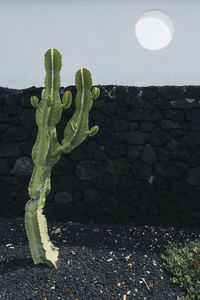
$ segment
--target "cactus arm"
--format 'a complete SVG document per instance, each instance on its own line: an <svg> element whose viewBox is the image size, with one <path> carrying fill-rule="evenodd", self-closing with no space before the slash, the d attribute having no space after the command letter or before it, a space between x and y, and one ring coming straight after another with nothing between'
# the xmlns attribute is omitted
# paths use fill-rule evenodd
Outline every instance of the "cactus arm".
<svg viewBox="0 0 200 300"><path fill-rule="evenodd" d="M92 80L90 72L86 69L82 68L76 73L75 82L77 93L75 100L75 105L76 109L71 119L65 128L64 133L64 139L62 140L63 150L64 153L68 153L70 152L86 139L87 136L91 133L88 128L88 124L89 112L92 106L95 95L91 93L92 84ZM95 126L95 134L98 130L98 126Z"/></svg>
<svg viewBox="0 0 200 300"><path fill-rule="evenodd" d="M68 123L64 131L64 139L60 145L57 139L56 124L61 120L62 110L70 107L72 100L71 92L67 91L63 94L62 103L59 95L60 79L60 72L62 65L62 57L58 50L54 49L49 49L45 55L45 68L46 72L45 81L45 89L43 89L40 102L38 98L34 96L30 98L31 103L36 109L36 121L38 128L37 138L32 150L32 157L34 164L34 169L29 183L28 190L31 199L26 203L25 212L25 227L33 260L35 264L42 263L56 267L59 253L59 249L52 244L48 235L47 221L43 213L43 209L45 204L46 198L50 192L51 188L51 182L50 180L52 167L59 161L62 152L68 153L84 141L88 135L93 136L98 130L98 126L93 126L89 131L88 122L89 112L93 103L93 99L97 99L99 95L99 89L94 87L91 92L92 84L91 73L86 69L80 69L76 74L76 82L77 93L75 101L76 110L71 119Z"/></svg>

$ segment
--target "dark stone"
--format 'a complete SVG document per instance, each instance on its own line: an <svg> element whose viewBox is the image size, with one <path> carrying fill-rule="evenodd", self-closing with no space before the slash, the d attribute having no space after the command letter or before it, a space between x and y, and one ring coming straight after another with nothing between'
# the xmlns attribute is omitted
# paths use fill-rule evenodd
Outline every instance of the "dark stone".
<svg viewBox="0 0 200 300"><path fill-rule="evenodd" d="M102 223L107 223L110 218L109 214L107 210L107 208L100 206L91 206L87 211L87 216L89 216L93 220L95 219L97 223L97 224L101 222L99 221L97 220L101 220Z"/></svg>
<svg viewBox="0 0 200 300"><path fill-rule="evenodd" d="M137 161L131 165L131 169L134 175L134 178L137 178L139 180L149 180L149 179L151 175L151 167L148 166L144 164Z"/></svg>
<svg viewBox="0 0 200 300"><path fill-rule="evenodd" d="M32 145L34 145L37 137L38 132L38 128L34 127L33 127L31 131L31 133L29 130L31 136L30 141Z"/></svg>
<svg viewBox="0 0 200 300"><path fill-rule="evenodd" d="M71 175L75 168L75 164L69 157L64 154L52 170L52 174L53 176L56 175Z"/></svg>
<svg viewBox="0 0 200 300"><path fill-rule="evenodd" d="M165 110L171 109L172 105L171 107L171 103L170 101L159 97L156 102L156 105L159 110L163 112L161 113L165 112Z"/></svg>
<svg viewBox="0 0 200 300"><path fill-rule="evenodd" d="M191 106L192 108L193 106L194 105L190 105L185 99L181 100L172 100L171 102L171 106L176 109L186 109Z"/></svg>
<svg viewBox="0 0 200 300"><path fill-rule="evenodd" d="M184 162L187 163L188 163L189 160L190 164L191 169L192 168L197 166L200 165L200 154L199 156L200 151L198 151L198 156L197 153L190 153L190 155L188 161Z"/></svg>
<svg viewBox="0 0 200 300"><path fill-rule="evenodd" d="M193 131L195 131L200 132L200 120L193 120L195 121L190 121L189 124L189 128Z"/></svg>
<svg viewBox="0 0 200 300"><path fill-rule="evenodd" d="M177 160L178 151L171 151L170 154L170 160L173 161Z"/></svg>
<svg viewBox="0 0 200 300"><path fill-rule="evenodd" d="M78 177L82 180L90 180L98 176L99 175L104 173L104 167L102 163L103 162L89 161L83 161L79 162L76 168L75 172Z"/></svg>
<svg viewBox="0 0 200 300"><path fill-rule="evenodd" d="M68 213L71 215L75 214L75 215L79 214L81 215L85 215L86 211L86 209L84 203L81 201L75 201L77 202L72 202L72 206L71 204L67 209Z"/></svg>
<svg viewBox="0 0 200 300"><path fill-rule="evenodd" d="M12 126L8 128L3 135L2 140L2 142L6 143L8 142L23 141L29 138L29 134L27 130L22 126Z"/></svg>
<svg viewBox="0 0 200 300"><path fill-rule="evenodd" d="M179 224L179 220L177 220L178 218L177 219L178 211L178 210L176 206L172 203L168 203L164 205L163 206L161 212L162 213L163 211L166 216L167 216L168 221L168 223L166 219L166 225L169 225L170 224L169 220L170 220L171 217L174 221L174 223L176 219L177 221L176 223L176 227L177 225L181 226Z"/></svg>
<svg viewBox="0 0 200 300"><path fill-rule="evenodd" d="M21 124L23 124L23 125L28 127L32 127L35 121L35 111L32 109L25 109L22 114L20 118Z"/></svg>
<svg viewBox="0 0 200 300"><path fill-rule="evenodd" d="M150 200L148 196L146 195L145 195L139 191L136 191L136 196L134 196L133 201L134 201L134 205L138 208L138 212L137 217L139 217L139 214L144 213L148 208L150 204Z"/></svg>
<svg viewBox="0 0 200 300"><path fill-rule="evenodd" d="M104 99L105 102L110 101L115 98L116 98L116 88L118 88L114 85L105 85L107 86L102 86L100 90L100 98ZM98 97L98 101L100 100Z"/></svg>
<svg viewBox="0 0 200 300"><path fill-rule="evenodd" d="M23 209L19 200L18 193L14 190L15 188L15 186L10 186L8 187L4 187L1 191L1 199L5 200L4 201L0 201L0 207L1 215L4 215L6 219L7 218L16 218L22 212L24 212L24 206L23 204ZM6 203L3 202L5 201ZM23 213L22 214L23 216Z"/></svg>
<svg viewBox="0 0 200 300"><path fill-rule="evenodd" d="M189 191L189 186L186 182L176 181L177 182L173 182L170 187L169 190L172 194L178 193L176 194L183 194L181 195L183 199L184 194L187 193L188 189Z"/></svg>
<svg viewBox="0 0 200 300"><path fill-rule="evenodd" d="M191 169L188 171L188 182L192 185L200 185L200 167L196 167Z"/></svg>
<svg viewBox="0 0 200 300"><path fill-rule="evenodd" d="M133 216L134 213L136 216L136 210L132 208L129 208L131 207L127 204L122 204L118 206L117 211L119 216L122 217L128 217Z"/></svg>
<svg viewBox="0 0 200 300"><path fill-rule="evenodd" d="M181 129L173 129L171 130L170 131L170 137L175 139L175 140L179 139L177 138L181 136L187 131L185 131Z"/></svg>
<svg viewBox="0 0 200 300"><path fill-rule="evenodd" d="M117 132L121 132L125 131L128 127L128 123L127 121L123 119L119 119L116 117L112 117L112 129Z"/></svg>
<svg viewBox="0 0 200 300"><path fill-rule="evenodd" d="M192 186L192 190L191 188L188 193L185 196L185 201L190 202L191 202L192 199L193 201L193 203L199 204L199 203L200 187L198 186Z"/></svg>
<svg viewBox="0 0 200 300"><path fill-rule="evenodd" d="M104 146L99 146L96 141L93 140L91 141L92 140L88 141L88 145L90 149L91 149L93 154L93 158L96 160L107 160L107 156L105 152L104 152L102 147Z"/></svg>
<svg viewBox="0 0 200 300"><path fill-rule="evenodd" d="M7 88L0 87L0 94L2 98L5 98L3 97L9 93L11 91Z"/></svg>
<svg viewBox="0 0 200 300"><path fill-rule="evenodd" d="M129 123L131 121L136 121L141 120L141 112L139 111L135 111L135 110L133 111L129 111L125 114L127 115L125 116Z"/></svg>
<svg viewBox="0 0 200 300"><path fill-rule="evenodd" d="M153 165L153 172L155 175L163 177L169 180L174 180L180 178L181 174L179 170L176 166L177 165L166 165L166 163L164 164L156 163L154 167Z"/></svg>
<svg viewBox="0 0 200 300"><path fill-rule="evenodd" d="M140 131L137 131L133 132L125 132L122 138L125 143L136 145L141 145L145 144L148 140L148 135L146 133L138 132Z"/></svg>
<svg viewBox="0 0 200 300"><path fill-rule="evenodd" d="M190 121L196 120L200 120L200 111L198 110L190 110L185 112L185 116L186 120L192 120Z"/></svg>
<svg viewBox="0 0 200 300"><path fill-rule="evenodd" d="M167 184L166 179L163 178L159 176L157 176L159 177L155 176L152 184L154 189L156 190L154 191L159 191L163 190L166 191L168 187Z"/></svg>
<svg viewBox="0 0 200 300"><path fill-rule="evenodd" d="M153 86L148 86L150 87L144 87L142 90L142 98L145 99L152 99L157 98L157 97L159 93L159 91L157 87Z"/></svg>
<svg viewBox="0 0 200 300"><path fill-rule="evenodd" d="M159 128L156 128L150 132L150 136L149 143L151 146L161 146L163 145L169 140L170 136L168 132L162 130L158 127Z"/></svg>
<svg viewBox="0 0 200 300"><path fill-rule="evenodd" d="M30 143L32 142L29 141L25 142L20 143L20 148L22 153L22 157L23 156L31 157L32 153L32 149L34 144L34 142Z"/></svg>
<svg viewBox="0 0 200 300"><path fill-rule="evenodd" d="M10 116L8 117L12 117L12 115L18 115L22 113L22 111L21 107L17 106L7 106L5 109L5 113L6 113Z"/></svg>
<svg viewBox="0 0 200 300"><path fill-rule="evenodd" d="M22 95L20 99L20 103L21 107L31 109L33 109L33 105L32 107L30 100L31 95ZM34 95L37 96L39 95Z"/></svg>
<svg viewBox="0 0 200 300"><path fill-rule="evenodd" d="M8 124L0 124L0 133L2 134L8 129L10 125Z"/></svg>
<svg viewBox="0 0 200 300"><path fill-rule="evenodd" d="M34 165L31 159L27 157L21 157L16 160L14 165L10 173L15 176L29 176L31 175L33 171Z"/></svg>
<svg viewBox="0 0 200 300"><path fill-rule="evenodd" d="M24 88L22 92L24 96L25 95L27 94L30 95L34 95L36 96L41 94L43 88L42 87L38 88L38 87L33 86L31 87L25 89Z"/></svg>
<svg viewBox="0 0 200 300"><path fill-rule="evenodd" d="M154 125L156 124L151 122L145 121L143 122L141 122L140 125L140 130L143 132L149 132L153 130L153 127L154 129L156 125Z"/></svg>
<svg viewBox="0 0 200 300"><path fill-rule="evenodd" d="M71 160L79 161L82 160L86 160L93 159L93 153L92 149L89 148L86 144L87 143L83 143L81 144L71 152L70 152L69 156Z"/></svg>
<svg viewBox="0 0 200 300"><path fill-rule="evenodd" d="M125 99L125 103L126 105L127 111L136 111L141 108L141 104L137 98L134 97L129 99Z"/></svg>
<svg viewBox="0 0 200 300"><path fill-rule="evenodd" d="M127 111L127 108L123 106L125 105L119 105L121 106L117 106L116 112L116 116L120 119L124 119Z"/></svg>
<svg viewBox="0 0 200 300"><path fill-rule="evenodd" d="M7 106L14 106L19 104L20 96L21 98L21 92L19 91L14 92L16 93L10 93L5 95L4 98L4 104Z"/></svg>
<svg viewBox="0 0 200 300"><path fill-rule="evenodd" d="M112 174L106 174L98 176L97 187L98 188L101 190L108 192L112 192L111 193L116 191L116 188L118 176L114 174L110 175Z"/></svg>
<svg viewBox="0 0 200 300"><path fill-rule="evenodd" d="M177 156L178 160L186 162L189 160L190 156L190 155L187 149L185 148L181 148L180 150L179 148L178 157Z"/></svg>
<svg viewBox="0 0 200 300"><path fill-rule="evenodd" d="M193 137L189 135L183 135L185 136L181 136L178 141L181 148L182 147L186 147L190 148L195 146L196 143Z"/></svg>
<svg viewBox="0 0 200 300"><path fill-rule="evenodd" d="M186 97L191 98L199 98L200 100L200 87L198 86L187 86L186 91Z"/></svg>
<svg viewBox="0 0 200 300"><path fill-rule="evenodd" d="M10 187L12 187L13 191L15 188L18 192L20 188L19 186L18 181L18 180L12 176L13 177L4 176L6 177L2 176L1 177L1 188L8 187L12 188Z"/></svg>
<svg viewBox="0 0 200 300"><path fill-rule="evenodd" d="M127 153L127 157L130 162L134 162L135 161L139 158L141 150L141 146L130 146L126 149L128 149Z"/></svg>
<svg viewBox="0 0 200 300"><path fill-rule="evenodd" d="M144 110L141 112L142 116L142 120L154 122L162 119L162 116L158 110L152 111L148 110Z"/></svg>
<svg viewBox="0 0 200 300"><path fill-rule="evenodd" d="M118 182L117 186L119 191L124 190L131 190L133 187L133 176L130 174L125 175L127 176L119 176L118 178Z"/></svg>
<svg viewBox="0 0 200 300"><path fill-rule="evenodd" d="M73 197L72 197L74 202L78 202L76 201L80 202L84 202L83 201L82 193L80 191L76 191L73 193Z"/></svg>
<svg viewBox="0 0 200 300"><path fill-rule="evenodd" d="M91 189L84 190L83 192L84 198L84 202L85 200L86 205L94 205L92 206L99 205L97 204L101 201L101 197L100 194L97 190L90 188Z"/></svg>
<svg viewBox="0 0 200 300"><path fill-rule="evenodd" d="M183 89L179 87L173 86L163 86L160 90L160 94L164 99L171 100L181 100L185 98L185 94Z"/></svg>
<svg viewBox="0 0 200 300"><path fill-rule="evenodd" d="M109 116L112 116L116 114L116 110L117 108L116 103L104 103L103 105L99 106L98 110L102 113Z"/></svg>
<svg viewBox="0 0 200 300"><path fill-rule="evenodd" d="M108 173L119 175L126 174L128 173L129 166L127 160L126 160L122 158L118 158L120 159L108 160L106 163L106 164L105 168Z"/></svg>
<svg viewBox="0 0 200 300"><path fill-rule="evenodd" d="M194 135L194 132L191 132L191 137L193 137L195 145L195 146L199 146L200 144L200 137L199 133L198 133Z"/></svg>
<svg viewBox="0 0 200 300"><path fill-rule="evenodd" d="M121 139L117 133L115 133L111 130L106 128L101 128L97 134L97 140L100 145L116 145L120 143L121 141Z"/></svg>
<svg viewBox="0 0 200 300"><path fill-rule="evenodd" d="M134 122L131 122L129 126L129 130L132 132L136 130L136 128L137 130L139 126L138 123Z"/></svg>
<svg viewBox="0 0 200 300"><path fill-rule="evenodd" d="M127 94L128 98L132 99L136 98L137 94L138 94L138 90L137 87L130 87L132 86L128 87L128 96ZM116 88L116 92L117 94L117 90ZM120 89L120 87L117 88Z"/></svg>
<svg viewBox="0 0 200 300"><path fill-rule="evenodd" d="M199 100L197 100L194 98L187 98L185 99L188 104L188 108L190 109L195 108L193 109L198 108L199 108L199 103L200 105Z"/></svg>
<svg viewBox="0 0 200 300"><path fill-rule="evenodd" d="M95 112L93 112L91 119L92 123L94 123L94 125L98 125L100 128L98 135L101 132L104 127L108 127L108 129L111 125L111 118L101 113ZM65 122L66 124L66 120L65 118Z"/></svg>
<svg viewBox="0 0 200 300"><path fill-rule="evenodd" d="M6 144L0 143L0 157L18 157L22 154L21 153L19 145L13 144L12 143Z"/></svg>
<svg viewBox="0 0 200 300"><path fill-rule="evenodd" d="M128 97L126 96L136 96L137 94L137 89L135 88L131 89L127 87L119 86L117 86L115 92L115 96L117 100L121 102L126 98Z"/></svg>
<svg viewBox="0 0 200 300"><path fill-rule="evenodd" d="M176 122L183 121L184 119L184 113L180 111L178 111L174 109L169 109L171 110L167 110L163 111L163 115L165 118L166 119L171 120Z"/></svg>
<svg viewBox="0 0 200 300"><path fill-rule="evenodd" d="M125 145L121 144L123 145L118 145L114 147L111 147L108 152L109 152L110 158L117 158L125 156L127 151L126 152L126 148Z"/></svg>
<svg viewBox="0 0 200 300"><path fill-rule="evenodd" d="M9 160L4 158L5 159L0 159L0 175L3 176L7 176L9 175L10 167Z"/></svg>
<svg viewBox="0 0 200 300"><path fill-rule="evenodd" d="M145 163L149 165L151 165L155 163L157 159L156 156L156 154L154 150L151 146L147 145L148 146L144 146L142 153L141 160Z"/></svg>
<svg viewBox="0 0 200 300"><path fill-rule="evenodd" d="M164 149L159 147L157 150L157 160L160 161L166 162L169 161L170 157L169 152Z"/></svg>
<svg viewBox="0 0 200 300"><path fill-rule="evenodd" d="M8 113L4 112L5 113L0 112L0 123L5 123L9 122L9 118Z"/></svg>
<svg viewBox="0 0 200 300"><path fill-rule="evenodd" d="M149 211L152 215L157 217L158 216L159 216L161 212L160 213L160 209L157 204L154 204L149 207Z"/></svg>
<svg viewBox="0 0 200 300"><path fill-rule="evenodd" d="M80 188L79 183L79 181L77 177L73 175L69 176L60 176L52 177L52 186L54 186L56 187L56 191L61 191L72 192L77 191L78 188Z"/></svg>
<svg viewBox="0 0 200 300"><path fill-rule="evenodd" d="M165 148L170 151L177 151L179 148L179 143L174 139L170 139L166 145Z"/></svg>
<svg viewBox="0 0 200 300"><path fill-rule="evenodd" d="M55 194L54 201L56 204L57 205L61 205L64 209L68 208L71 204L73 200L72 197L71 193L63 192L59 192Z"/></svg>
<svg viewBox="0 0 200 300"><path fill-rule="evenodd" d="M180 124L172 121L170 120L162 120L161 123L161 128L165 130L180 128L181 128Z"/></svg>

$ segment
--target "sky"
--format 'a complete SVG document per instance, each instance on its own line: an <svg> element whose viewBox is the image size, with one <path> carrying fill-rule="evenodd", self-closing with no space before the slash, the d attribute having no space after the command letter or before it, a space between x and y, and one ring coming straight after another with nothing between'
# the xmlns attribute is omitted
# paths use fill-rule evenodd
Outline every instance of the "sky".
<svg viewBox="0 0 200 300"><path fill-rule="evenodd" d="M199 16L200 6L200 0L178 0L174 1L170 0L100 0L56 0L0 0L0 35L1 39L0 56L0 86L21 89L33 86L39 87L44 86L45 71L44 66L44 54L50 48L57 48L62 53L63 66L61 70L61 86L74 85L75 72L79 69L86 66L91 72L94 84L106 85L111 84L131 86L172 85L200 85L200 38L198 34L200 27L200 20ZM153 8L165 12L172 20L174 27L174 36L171 43L166 47L160 50L152 51L143 48L137 40L135 33L135 27L138 20L143 14Z"/></svg>

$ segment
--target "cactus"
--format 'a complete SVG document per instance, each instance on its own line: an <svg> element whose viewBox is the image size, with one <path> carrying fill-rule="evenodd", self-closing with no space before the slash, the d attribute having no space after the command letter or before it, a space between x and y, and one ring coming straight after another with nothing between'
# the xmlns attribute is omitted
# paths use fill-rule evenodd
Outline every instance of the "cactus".
<svg viewBox="0 0 200 300"><path fill-rule="evenodd" d="M34 169L29 184L28 191L30 198L26 204L25 211L25 227L33 260L35 264L44 263L55 268L58 260L59 249L52 244L48 235L47 219L43 214L43 210L47 196L50 192L51 188L51 182L50 180L52 167L58 162L62 153L69 153L86 139L86 137L95 135L98 131L99 127L94 125L89 131L88 122L89 112L93 104L93 100L98 98L100 92L98 88L92 88L92 79L89 71L83 68L77 71L75 78L75 84L77 91L75 102L75 111L71 119L66 126L64 132L64 137L60 145L57 139L56 124L61 120L62 110L70 107L72 100L72 96L70 91L65 91L61 101L59 93L60 83L60 72L62 65L62 57L58 50L50 48L45 54L45 68L46 72L45 81L45 89L42 90L40 102L36 96L32 96L30 99L32 106L36 108L36 121L38 128L37 138L32 150L32 157L34 164Z"/></svg>

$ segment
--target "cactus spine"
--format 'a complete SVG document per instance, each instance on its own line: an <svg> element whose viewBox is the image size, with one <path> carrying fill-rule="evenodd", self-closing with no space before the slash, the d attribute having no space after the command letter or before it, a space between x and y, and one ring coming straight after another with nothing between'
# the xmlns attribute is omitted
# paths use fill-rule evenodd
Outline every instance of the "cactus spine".
<svg viewBox="0 0 200 300"><path fill-rule="evenodd" d="M93 100L98 98L100 92L98 88L92 88L92 80L90 72L84 68L77 71L75 78L75 85L77 90L77 94L75 100L75 111L71 119L66 126L64 132L64 137L60 145L57 139L56 124L61 120L62 110L70 107L72 100L72 96L70 91L65 92L61 101L59 93L60 83L60 72L62 65L62 57L58 50L50 48L45 54L45 68L46 72L45 83L45 88L42 92L40 101L36 96L32 96L30 100L32 105L36 108L36 121L38 128L37 138L32 150L32 157L34 164L34 169L29 184L28 191L31 199L26 203L25 212L25 227L33 260L35 264L42 263L56 267L56 263L58 259L59 249L52 244L48 235L47 221L43 213L46 197L50 193L51 187L51 182L50 180L52 167L58 162L62 153L69 153L86 139L87 135L92 136L96 134L98 130L98 126L93 126L89 131L88 122L89 112L93 104Z"/></svg>

